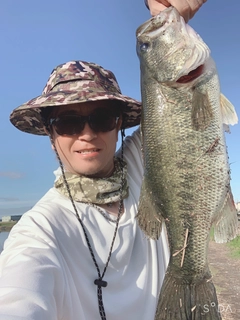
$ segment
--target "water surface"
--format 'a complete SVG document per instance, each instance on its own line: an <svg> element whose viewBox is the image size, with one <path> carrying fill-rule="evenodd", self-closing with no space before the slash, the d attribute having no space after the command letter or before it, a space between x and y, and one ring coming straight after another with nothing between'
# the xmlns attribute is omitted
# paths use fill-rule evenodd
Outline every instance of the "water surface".
<svg viewBox="0 0 240 320"><path fill-rule="evenodd" d="M2 251L4 242L7 238L9 234L9 232L0 232L0 253Z"/></svg>

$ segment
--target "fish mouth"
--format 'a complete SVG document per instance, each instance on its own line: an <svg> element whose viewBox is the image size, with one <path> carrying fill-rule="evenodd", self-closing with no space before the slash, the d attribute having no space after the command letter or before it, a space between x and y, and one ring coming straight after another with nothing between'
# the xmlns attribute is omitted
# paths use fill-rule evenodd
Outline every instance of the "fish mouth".
<svg viewBox="0 0 240 320"><path fill-rule="evenodd" d="M199 77L202 73L203 71L204 65L200 65L200 66L193 70L188 73L188 74L181 77L175 82L179 83L188 83L194 80Z"/></svg>
<svg viewBox="0 0 240 320"><path fill-rule="evenodd" d="M179 22L179 17L181 20L180 16L175 13L172 9L172 7L170 7L161 12L157 15L151 18L145 22L137 28L136 33L137 38L142 37L140 36L146 35L151 38L156 36L160 33L164 32L164 31L169 25L175 21L175 22Z"/></svg>

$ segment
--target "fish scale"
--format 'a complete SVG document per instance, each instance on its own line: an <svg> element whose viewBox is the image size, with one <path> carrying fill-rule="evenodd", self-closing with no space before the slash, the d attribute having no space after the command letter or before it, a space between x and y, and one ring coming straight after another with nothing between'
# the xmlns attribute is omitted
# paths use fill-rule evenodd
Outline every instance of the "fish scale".
<svg viewBox="0 0 240 320"><path fill-rule="evenodd" d="M167 229L170 251L170 259L159 297L155 320L221 319L216 293L209 268L207 259L210 230L213 224L217 224L216 234L228 241L236 236L237 217L231 194L229 169L223 125L224 120L221 111L221 101L227 101L221 94L218 76L214 62L210 56L208 47L196 33L187 25L174 8L168 8L160 14L146 22L137 29L137 50L140 61L141 75L142 114L141 125L144 172L137 218L139 225L149 238L158 239L164 221ZM234 116L233 123L237 118L233 106L227 104Z"/></svg>

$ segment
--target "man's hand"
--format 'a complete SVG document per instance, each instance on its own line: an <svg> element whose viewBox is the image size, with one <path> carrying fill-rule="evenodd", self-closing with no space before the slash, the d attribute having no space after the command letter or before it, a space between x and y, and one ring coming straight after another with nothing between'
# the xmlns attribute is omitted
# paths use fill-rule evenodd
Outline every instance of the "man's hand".
<svg viewBox="0 0 240 320"><path fill-rule="evenodd" d="M153 16L157 15L160 11L162 11L168 7L171 6L175 7L185 20L187 22L190 20L199 9L207 0L148 0L148 4L150 11L151 15Z"/></svg>

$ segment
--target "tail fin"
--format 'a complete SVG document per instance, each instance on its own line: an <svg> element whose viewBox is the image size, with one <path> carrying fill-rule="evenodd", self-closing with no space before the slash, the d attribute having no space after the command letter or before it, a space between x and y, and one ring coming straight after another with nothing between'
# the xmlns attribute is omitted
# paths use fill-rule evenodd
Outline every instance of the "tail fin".
<svg viewBox="0 0 240 320"><path fill-rule="evenodd" d="M210 273L209 272L201 282L191 284L185 283L179 283L179 279L177 279L167 271L164 280L159 299L155 317L155 320L222 320L221 315L219 311L218 302L215 288L212 282Z"/></svg>

